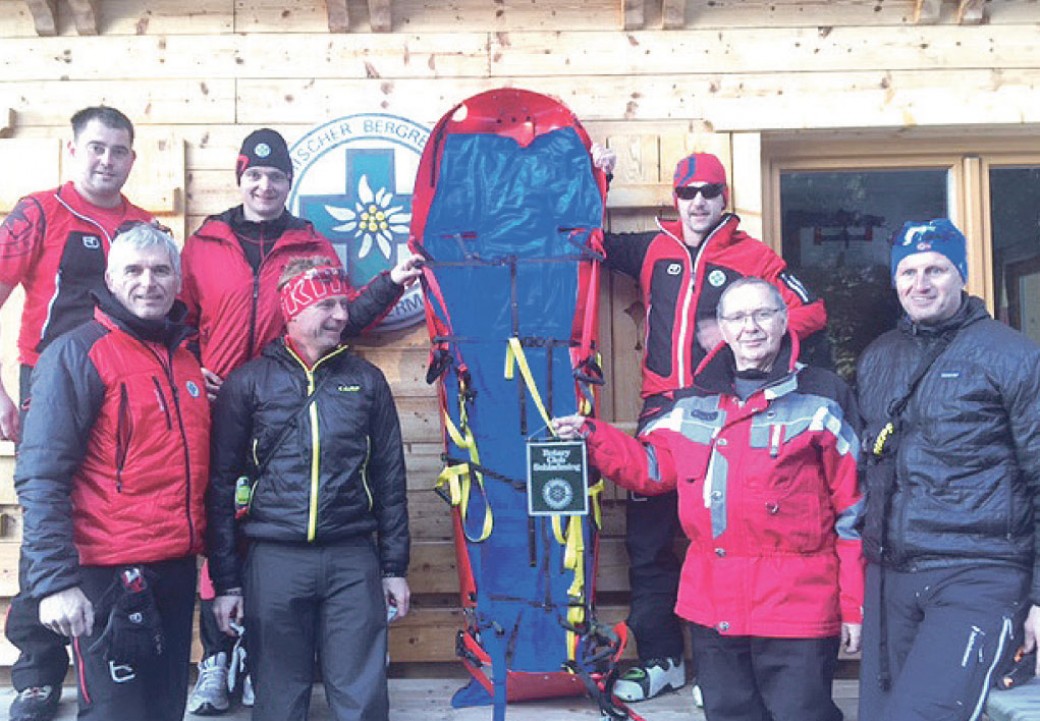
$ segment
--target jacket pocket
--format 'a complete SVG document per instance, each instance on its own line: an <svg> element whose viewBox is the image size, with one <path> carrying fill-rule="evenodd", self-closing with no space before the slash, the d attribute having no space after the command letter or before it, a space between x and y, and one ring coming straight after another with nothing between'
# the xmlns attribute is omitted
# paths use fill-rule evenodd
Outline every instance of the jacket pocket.
<svg viewBox="0 0 1040 721"><path fill-rule="evenodd" d="M123 472L126 462L133 433L133 418L130 408L129 392L125 382L121 382L116 426L115 451L114 465L116 472L116 491L121 493L123 484Z"/></svg>

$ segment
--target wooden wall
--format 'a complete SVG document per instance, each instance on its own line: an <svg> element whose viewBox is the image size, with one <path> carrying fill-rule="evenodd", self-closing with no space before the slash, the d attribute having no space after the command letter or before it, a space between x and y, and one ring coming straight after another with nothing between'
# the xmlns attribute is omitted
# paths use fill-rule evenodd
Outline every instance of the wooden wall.
<svg viewBox="0 0 1040 721"><path fill-rule="evenodd" d="M52 185L60 178L60 146L72 111L103 102L123 109L138 124L140 158L127 193L171 222L181 237L205 217L238 202L232 169L241 137L261 124L277 128L291 141L322 121L356 112L388 112L431 124L456 102L479 91L509 84L555 95L572 107L594 136L615 148L620 160L610 200L610 221L614 229L647 228L658 210L668 211L670 174L676 160L694 147L718 153L730 168L734 204L751 233L761 234L763 220L763 162L771 141L812 143L813 133L826 131L829 139L877 127L905 137L927 127L965 136L1012 129L1034 135L1040 127L1040 1L991 0L984 24L956 25L957 3L939 3L935 25L915 25L912 0L718 0L685 2L683 27L662 31L662 3L612 0L397 0L391 4L390 32L371 33L368 2L349 0L350 31L331 34L324 0L98 0L97 36L80 35L64 0L57 2L56 37L39 37L26 0L0 0L0 190L0 215L20 193ZM439 468L439 424L433 390L425 384L426 332L419 328L362 340L363 353L384 369L398 398L406 440L415 547L412 580L419 610L392 633L392 656L403 662L452 658L456 588L447 507L429 490ZM608 418L631 422L639 402L635 394L642 312L629 281L612 277L604 289L603 337L609 352L603 410ZM621 618L626 586L621 503L608 498L600 587L607 595L603 616ZM19 521L10 479L10 449L0 449L0 518L0 598L15 593ZM9 306L0 319L6 349L1 357L7 388L15 389L12 343L17 320ZM631 6L644 10L638 30L623 30ZM11 649L0 642L0 663L12 661Z"/></svg>

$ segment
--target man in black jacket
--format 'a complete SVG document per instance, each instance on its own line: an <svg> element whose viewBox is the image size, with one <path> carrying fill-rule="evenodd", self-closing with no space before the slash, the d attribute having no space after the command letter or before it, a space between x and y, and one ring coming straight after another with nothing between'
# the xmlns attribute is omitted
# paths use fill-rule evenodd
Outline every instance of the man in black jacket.
<svg viewBox="0 0 1040 721"><path fill-rule="evenodd" d="M326 693L337 719L384 721L389 717L385 668L387 617L407 615L410 593L405 576L410 555L403 450L397 414L388 384L378 368L347 351L339 337L349 319L346 277L326 259L303 258L288 264L279 283L282 312L287 322L287 335L272 342L259 357L229 374L214 404L213 469L208 499L210 572L218 595L213 604L221 630L229 631L231 621L244 618L256 682L254 721L303 721L307 718L313 662L319 647ZM244 564L236 552L236 506L243 516L239 530L250 546Z"/></svg>
<svg viewBox="0 0 1040 721"><path fill-rule="evenodd" d="M895 240L891 261L893 282L905 314L898 327L877 339L861 357L858 370L859 402L866 422L868 507L863 539L868 563L859 718L872 721L966 720L979 718L995 668L1017 647L1034 648L1040 627L1040 558L1035 552L1040 504L1040 349L1029 338L990 318L981 300L964 293L967 272L965 236L945 218L925 223L907 223Z"/></svg>

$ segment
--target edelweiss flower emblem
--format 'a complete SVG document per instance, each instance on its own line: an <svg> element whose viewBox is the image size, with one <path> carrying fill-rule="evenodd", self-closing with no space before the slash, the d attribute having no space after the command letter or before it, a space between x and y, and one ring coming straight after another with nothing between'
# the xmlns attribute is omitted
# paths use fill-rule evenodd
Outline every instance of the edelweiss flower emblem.
<svg viewBox="0 0 1040 721"><path fill-rule="evenodd" d="M403 211L403 205L392 206L394 195L385 188L381 188L376 192L372 192L367 175L363 175L358 184L358 200L353 209L325 205L326 212L342 223L334 227L333 231L353 233L355 238L362 240L357 256L364 259L371 251L374 244L378 245L381 253L387 260L391 262L394 245L394 234L408 234L411 213Z"/></svg>

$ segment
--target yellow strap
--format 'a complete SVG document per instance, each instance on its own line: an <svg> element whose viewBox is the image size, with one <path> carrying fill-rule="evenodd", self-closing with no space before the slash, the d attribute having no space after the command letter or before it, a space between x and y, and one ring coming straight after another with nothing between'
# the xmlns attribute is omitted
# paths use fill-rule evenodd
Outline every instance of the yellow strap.
<svg viewBox="0 0 1040 721"><path fill-rule="evenodd" d="M548 430L553 437L558 437L536 385L519 338L511 337L508 341L504 377L508 380L514 379L514 367L519 367L520 373L537 408Z"/></svg>
<svg viewBox="0 0 1040 721"><path fill-rule="evenodd" d="M596 483L589 487L589 496L592 503L593 518L597 528L602 530L602 510L600 497L605 489L605 482L601 479Z"/></svg>
<svg viewBox="0 0 1040 721"><path fill-rule="evenodd" d="M493 530L493 516L484 486L483 474L468 464L464 463L444 467L434 487L448 485L452 506L459 507L462 520L463 533L470 542L478 543L487 539ZM468 415L464 398L464 387L460 384L459 404L461 429L452 420L447 412L443 413L445 428L454 445L467 451L472 464L479 467L480 461L476 441L468 425ZM475 538L470 537L466 532L472 481L474 475L478 487L485 501L485 513L481 534Z"/></svg>

